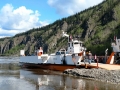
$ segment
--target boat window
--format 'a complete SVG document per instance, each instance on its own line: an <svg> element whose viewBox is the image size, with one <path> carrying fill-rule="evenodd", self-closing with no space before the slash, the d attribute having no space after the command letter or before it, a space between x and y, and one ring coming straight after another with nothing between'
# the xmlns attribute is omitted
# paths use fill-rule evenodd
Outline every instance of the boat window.
<svg viewBox="0 0 120 90"><path fill-rule="evenodd" d="M65 52L65 50L61 50L61 52Z"/></svg>
<svg viewBox="0 0 120 90"><path fill-rule="evenodd" d="M70 47L70 43L68 43L69 48Z"/></svg>
<svg viewBox="0 0 120 90"><path fill-rule="evenodd" d="M56 55L60 55L60 52L56 52Z"/></svg>
<svg viewBox="0 0 120 90"><path fill-rule="evenodd" d="M72 46L73 48L73 44L72 42Z"/></svg>
<svg viewBox="0 0 120 90"><path fill-rule="evenodd" d="M78 44L78 42L73 43L76 44Z"/></svg>
<svg viewBox="0 0 120 90"><path fill-rule="evenodd" d="M65 52L61 52L61 54L65 54Z"/></svg>

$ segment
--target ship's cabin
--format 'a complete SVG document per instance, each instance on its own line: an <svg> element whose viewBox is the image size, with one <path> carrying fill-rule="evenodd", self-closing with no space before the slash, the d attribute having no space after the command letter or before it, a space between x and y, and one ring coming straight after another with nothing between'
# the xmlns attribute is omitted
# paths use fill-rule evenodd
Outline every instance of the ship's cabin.
<svg viewBox="0 0 120 90"><path fill-rule="evenodd" d="M82 41L74 40L70 42L68 42L68 53L72 53L71 54L75 53L79 53L84 50L83 43Z"/></svg>

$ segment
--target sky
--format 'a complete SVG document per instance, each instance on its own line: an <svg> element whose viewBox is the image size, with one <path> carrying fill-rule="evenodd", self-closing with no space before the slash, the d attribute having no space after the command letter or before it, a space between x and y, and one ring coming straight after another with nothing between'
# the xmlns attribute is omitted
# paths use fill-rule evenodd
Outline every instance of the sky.
<svg viewBox="0 0 120 90"><path fill-rule="evenodd" d="M33 28L41 27L52 23L56 21L57 20L61 19L68 16L76 14L76 13L84 10L95 5L97 5L103 1L104 0L2 0L4 1L0 2L0 38L6 37L10 37L15 35L19 33L25 32Z"/></svg>

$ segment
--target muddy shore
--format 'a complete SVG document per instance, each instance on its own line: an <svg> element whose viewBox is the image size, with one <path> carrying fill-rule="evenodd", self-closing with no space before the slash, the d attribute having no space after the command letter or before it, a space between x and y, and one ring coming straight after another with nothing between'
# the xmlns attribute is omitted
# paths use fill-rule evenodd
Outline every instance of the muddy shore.
<svg viewBox="0 0 120 90"><path fill-rule="evenodd" d="M82 77L86 78L91 79L102 81L113 83L118 84L120 84L120 70L112 70L98 69L100 68L96 69L80 69L77 68L73 69L68 69L63 72L63 74L77 77Z"/></svg>

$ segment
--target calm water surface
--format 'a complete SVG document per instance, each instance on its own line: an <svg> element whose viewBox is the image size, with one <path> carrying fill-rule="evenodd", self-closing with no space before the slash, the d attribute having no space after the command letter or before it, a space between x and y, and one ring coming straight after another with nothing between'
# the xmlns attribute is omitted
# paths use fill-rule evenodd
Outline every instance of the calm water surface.
<svg viewBox="0 0 120 90"><path fill-rule="evenodd" d="M29 69L24 69L19 67L18 65L19 61L19 57L0 57L0 90L120 90L120 85L107 83L106 82L102 82L91 80L90 80L79 78L72 77L63 75L61 72L56 72L47 70Z"/></svg>

